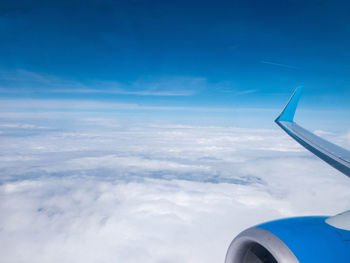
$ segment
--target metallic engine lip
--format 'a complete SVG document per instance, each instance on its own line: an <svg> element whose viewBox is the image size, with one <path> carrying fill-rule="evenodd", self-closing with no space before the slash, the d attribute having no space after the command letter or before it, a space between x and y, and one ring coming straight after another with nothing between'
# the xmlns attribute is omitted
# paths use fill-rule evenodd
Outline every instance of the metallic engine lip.
<svg viewBox="0 0 350 263"><path fill-rule="evenodd" d="M264 229L256 227L252 227L240 233L231 243L226 254L225 263L238 263L242 262L243 257L245 254L247 245L254 243L258 243L269 251L279 263L300 263L296 257L288 247L276 236L270 232Z"/></svg>
<svg viewBox="0 0 350 263"><path fill-rule="evenodd" d="M350 210L343 212L334 216L328 217L325 221L327 224L331 226L342 230L349 231L350 231Z"/></svg>

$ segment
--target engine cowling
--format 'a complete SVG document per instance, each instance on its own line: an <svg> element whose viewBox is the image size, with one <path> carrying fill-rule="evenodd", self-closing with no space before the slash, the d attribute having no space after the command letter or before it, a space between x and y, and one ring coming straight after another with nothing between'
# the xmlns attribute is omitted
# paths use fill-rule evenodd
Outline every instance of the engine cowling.
<svg viewBox="0 0 350 263"><path fill-rule="evenodd" d="M350 262L350 233L349 229L342 229L334 226L330 222L342 220L333 217L299 217L295 218L290 218L268 222L248 229L239 234L232 242L227 252L225 263L309 263L313 262L324 263L333 263ZM349 219L347 215L345 219Z"/></svg>

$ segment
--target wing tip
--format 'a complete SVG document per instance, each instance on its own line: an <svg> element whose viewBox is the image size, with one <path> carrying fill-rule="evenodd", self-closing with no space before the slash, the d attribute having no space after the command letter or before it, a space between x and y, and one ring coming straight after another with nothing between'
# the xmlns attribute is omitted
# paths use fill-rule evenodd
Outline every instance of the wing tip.
<svg viewBox="0 0 350 263"><path fill-rule="evenodd" d="M278 123L281 121L292 122L294 122L294 118L295 112L296 111L299 100L300 99L303 88L302 86L298 86L294 91L288 102L279 116L276 118L275 122Z"/></svg>

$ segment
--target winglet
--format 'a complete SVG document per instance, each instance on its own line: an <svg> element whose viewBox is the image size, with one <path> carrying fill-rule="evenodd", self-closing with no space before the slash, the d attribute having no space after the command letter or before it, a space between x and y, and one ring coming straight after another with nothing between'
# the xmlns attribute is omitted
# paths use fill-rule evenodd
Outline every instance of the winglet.
<svg viewBox="0 0 350 263"><path fill-rule="evenodd" d="M294 122L294 117L298 102L301 95L302 88L298 87L294 92L292 96L289 100L283 111L275 121L284 131L300 144L308 150L335 168L346 175L350 177L350 151L329 142L321 138L305 129Z"/></svg>
<svg viewBox="0 0 350 263"><path fill-rule="evenodd" d="M299 100L301 96L302 90L303 89L301 85L300 87L296 88L293 94L290 98L287 104L281 113L275 121L277 123L281 121L290 122L294 122L294 117L295 113Z"/></svg>

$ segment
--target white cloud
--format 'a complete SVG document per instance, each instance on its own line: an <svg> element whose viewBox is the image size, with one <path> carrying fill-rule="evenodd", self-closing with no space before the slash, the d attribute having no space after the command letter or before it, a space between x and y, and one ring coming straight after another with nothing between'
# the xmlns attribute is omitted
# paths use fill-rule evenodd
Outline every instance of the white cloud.
<svg viewBox="0 0 350 263"><path fill-rule="evenodd" d="M50 93L105 94L135 95L142 96L190 96L206 88L207 82L205 78L197 77L171 76L163 76L153 79L148 79L140 80L128 83L121 83L114 81L107 81L93 80L83 83L83 82L67 79L53 75L29 71L27 70L20 69L12 71L0 70L0 92L8 94L29 93Z"/></svg>
<svg viewBox="0 0 350 263"><path fill-rule="evenodd" d="M99 118L95 129L85 129L84 122L91 123L91 119L77 121L81 126L63 130L52 127L43 133L37 134L26 133L18 119L16 124L21 132L14 135L1 135L2 145L0 154L2 179L0 187L0 253L3 262L137 262L223 262L228 245L234 236L247 227L269 220L288 216L334 214L350 208L349 180L304 150L280 130L266 130L220 127L124 125L116 119L111 131L110 121Z"/></svg>
<svg viewBox="0 0 350 263"><path fill-rule="evenodd" d="M7 128L24 129L44 129L47 127L34 125L33 124L19 123L0 123L0 128Z"/></svg>
<svg viewBox="0 0 350 263"><path fill-rule="evenodd" d="M219 107L176 106L150 106L133 103L123 103L115 101L89 100L79 99L80 100L66 99L0 99L0 111L1 109L0 117L11 117L18 116L22 117L28 115L40 116L40 114L47 115L51 115L51 113L47 113L47 111L65 114L66 115L71 112L74 112L79 110L91 112L105 110L124 110L147 111L177 111L200 112L252 112L273 112L277 110L263 108L241 108ZM81 115L81 112L77 113Z"/></svg>
<svg viewBox="0 0 350 263"><path fill-rule="evenodd" d="M292 65L287 64L279 63L269 61L265 61L263 60L259 62L261 63L271 65L279 67L287 68L292 69L298 69L300 68Z"/></svg>
<svg viewBox="0 0 350 263"><path fill-rule="evenodd" d="M350 149L350 131L348 132L339 139L343 140L340 142L344 143L344 147L347 147L345 148Z"/></svg>

